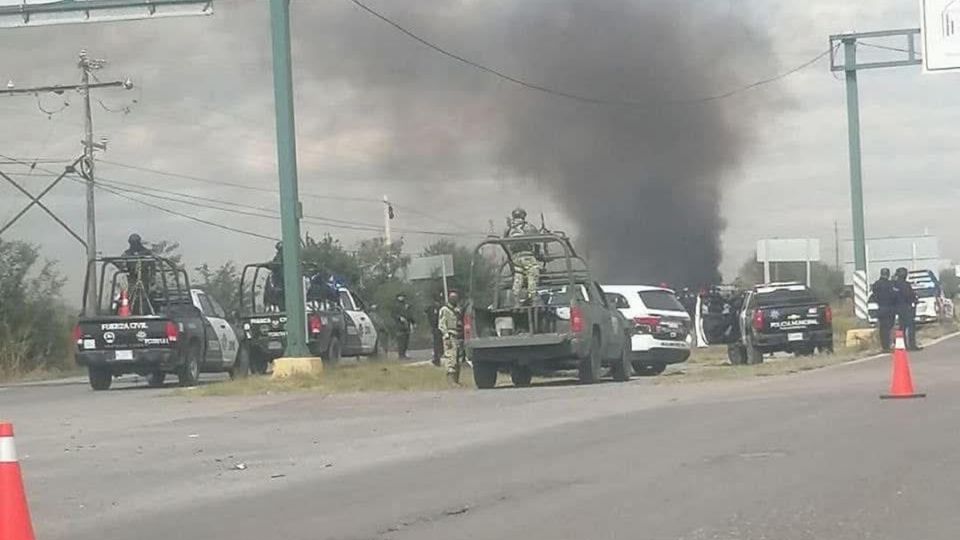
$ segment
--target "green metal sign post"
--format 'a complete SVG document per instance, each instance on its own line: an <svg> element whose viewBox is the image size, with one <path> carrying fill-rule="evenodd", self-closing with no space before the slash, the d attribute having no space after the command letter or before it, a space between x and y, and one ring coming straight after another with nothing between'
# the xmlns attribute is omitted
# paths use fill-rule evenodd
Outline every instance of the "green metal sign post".
<svg viewBox="0 0 960 540"><path fill-rule="evenodd" d="M273 72L275 101L281 220L283 246L282 255L284 271L284 279L287 343L285 356L292 358L302 358L311 356L306 344L306 320L302 272L300 264L300 218L302 214L298 193L295 120L292 71L289 0L270 0L270 6L273 58Z"/></svg>

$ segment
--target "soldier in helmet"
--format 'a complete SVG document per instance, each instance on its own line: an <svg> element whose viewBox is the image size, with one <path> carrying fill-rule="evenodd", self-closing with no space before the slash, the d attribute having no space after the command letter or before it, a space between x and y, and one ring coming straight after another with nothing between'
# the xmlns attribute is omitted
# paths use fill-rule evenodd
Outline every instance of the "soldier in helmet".
<svg viewBox="0 0 960 540"><path fill-rule="evenodd" d="M127 256L131 257L136 256L151 255L152 253L148 248L144 246L141 236L136 233L132 233L128 239L128 249L123 252L123 256Z"/></svg>
<svg viewBox="0 0 960 540"><path fill-rule="evenodd" d="M523 242L510 245L510 252L513 264L513 270L514 278L512 290L514 300L518 305L531 301L536 293L540 272L540 265L536 255L538 247L534 242ZM524 209L518 207L512 212L509 226L504 235L507 238L537 235L539 231L526 220L527 214ZM526 284L526 294L521 296L525 282Z"/></svg>

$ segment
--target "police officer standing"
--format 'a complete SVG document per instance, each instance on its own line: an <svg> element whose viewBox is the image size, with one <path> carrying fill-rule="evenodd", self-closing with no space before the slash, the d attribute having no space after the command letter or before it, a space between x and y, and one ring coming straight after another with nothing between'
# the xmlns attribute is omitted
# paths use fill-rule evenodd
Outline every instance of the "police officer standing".
<svg viewBox="0 0 960 540"><path fill-rule="evenodd" d="M511 244L510 253L513 265L513 282L512 293L517 306L532 301L538 286L540 271L540 264L536 257L537 247L534 242ZM512 213L508 228L503 237L512 238L524 236L536 235L540 232L531 224L526 221L527 213L523 208L516 208ZM524 286L526 282L526 296L521 296Z"/></svg>
<svg viewBox="0 0 960 540"><path fill-rule="evenodd" d="M396 304L393 319L396 326L397 348L399 359L408 359L407 353L409 345L410 337L415 321L412 308L406 299L406 295L402 293L396 296Z"/></svg>
<svg viewBox="0 0 960 540"><path fill-rule="evenodd" d="M443 339L443 365L446 370L447 382L454 386L459 386L460 370L461 366L460 361L463 335L463 320L462 313L459 303L459 294L455 291L449 291L447 303L439 310L438 329Z"/></svg>
<svg viewBox="0 0 960 540"><path fill-rule="evenodd" d="M890 279L890 272L889 268L883 268L880 272L880 278L871 285L872 299L878 304L878 328L881 346L884 352L888 352L891 348L890 344L891 332L893 328L896 316L896 302L897 300L893 282Z"/></svg>
<svg viewBox="0 0 960 540"><path fill-rule="evenodd" d="M900 330L903 332L907 349L915 351L922 349L917 345L916 334L915 314L917 302L917 297L911 285L907 280L908 270L904 267L899 267L895 273L894 287L896 298L895 306Z"/></svg>
<svg viewBox="0 0 960 540"><path fill-rule="evenodd" d="M433 349L433 356L432 363L436 366L440 366L443 352L443 336L439 329L439 313L442 308L442 294L436 297L428 308L425 310L428 323L431 330Z"/></svg>
<svg viewBox="0 0 960 540"><path fill-rule="evenodd" d="M128 249L123 252L123 256L130 257L152 255L152 251L145 247L139 234L133 233L128 238Z"/></svg>

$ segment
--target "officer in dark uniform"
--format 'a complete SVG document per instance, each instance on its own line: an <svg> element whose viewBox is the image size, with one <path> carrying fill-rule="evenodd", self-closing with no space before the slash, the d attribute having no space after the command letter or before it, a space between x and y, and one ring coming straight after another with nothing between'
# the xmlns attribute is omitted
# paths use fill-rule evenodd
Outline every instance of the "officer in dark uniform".
<svg viewBox="0 0 960 540"><path fill-rule="evenodd" d="M126 262L128 286L128 293L130 297L130 304L131 312L138 315L147 314L148 303L147 298L153 286L153 277L154 267L149 263L144 264L142 260ZM143 244L141 236L133 232L128 238L128 248L123 253L123 257L144 257L153 255L152 251Z"/></svg>
<svg viewBox="0 0 960 540"><path fill-rule="evenodd" d="M443 352L443 336L438 327L439 319L439 313L442 306L442 297L437 297L425 311L426 315L426 319L431 329L433 345L433 357L432 362L434 366L441 366L441 359Z"/></svg>
<svg viewBox="0 0 960 540"><path fill-rule="evenodd" d="M399 359L408 359L407 353L412 329L415 323L412 306L407 302L406 295L401 293L396 296L396 301L393 312L393 319L395 327L395 333L397 341L397 351Z"/></svg>
<svg viewBox="0 0 960 540"><path fill-rule="evenodd" d="M916 336L916 331L915 314L917 302L917 297L910 284L907 280L908 270L903 267L899 267L895 273L895 278L893 286L895 293L895 308L900 330L904 333L905 344L908 350L918 351L922 349L917 345Z"/></svg>
<svg viewBox="0 0 960 540"><path fill-rule="evenodd" d="M871 285L871 299L878 304L878 328L881 346L883 351L887 352L891 350L890 342L891 334L896 318L896 296L893 282L890 279L890 272L889 268L883 268L880 272L880 278Z"/></svg>
<svg viewBox="0 0 960 540"><path fill-rule="evenodd" d="M128 238L128 249L123 252L123 256L133 257L136 256L152 255L152 251L145 247L139 234L133 233Z"/></svg>

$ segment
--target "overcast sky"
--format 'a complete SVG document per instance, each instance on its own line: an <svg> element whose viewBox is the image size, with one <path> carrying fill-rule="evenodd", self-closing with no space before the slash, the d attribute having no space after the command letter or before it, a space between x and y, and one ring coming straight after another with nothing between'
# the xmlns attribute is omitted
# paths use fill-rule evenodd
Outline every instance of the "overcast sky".
<svg viewBox="0 0 960 540"><path fill-rule="evenodd" d="M76 57L81 47L110 62L98 75L103 80L130 77L138 85L133 91L97 90L94 111L97 135L110 141L102 160L260 187L276 186L276 171L267 1L217 0L214 17L0 31L0 82L13 81L18 87L77 82ZM388 194L397 204L395 227L409 231L487 231L491 220L500 229L504 214L518 204L546 213L554 224L573 228L561 205L538 189L536 180L504 177L490 164L464 168L474 154L445 169L441 155L436 179L388 179L370 156L387 152L381 115L365 115L362 122L345 123L331 110L387 107L383 103L358 102L349 75L330 80L310 53L322 25L306 16L371 19L346 0L325 0L325 7L305 14L302 0L293 1L301 187L303 192L374 200ZM750 128L749 141L723 191L723 272L729 277L763 236L822 238L826 260L833 262L833 221L839 221L841 238L851 235L844 85L823 60L777 84L738 94L738 110ZM960 236L955 223L958 110L955 104L960 74L923 75L918 67L861 73L863 147L868 236L929 232L940 237L943 257L960 259ZM915 27L920 23L915 0L878 0L871 2L756 0L689 1L690 10L702 4L736 13L745 20L744 33L766 34L769 45L723 69L748 72L754 80L790 69L827 50L829 33ZM188 265L267 258L273 242L215 229L98 192L99 241L102 252L122 250L128 233L135 230L147 239L179 239ZM20 158L71 158L79 153L82 128L80 96L43 96L0 97L0 154ZM222 187L100 163L97 171L104 179L160 188L244 205L276 207L276 198L268 194ZM44 256L60 260L64 271L72 275L83 258L83 248L36 208L3 236L41 244ZM430 51L376 21L367 20L357 46L386 47L449 72L454 85L469 85L487 78ZM382 204L303 198L307 214L369 224L382 223ZM157 204L204 219L271 236L278 235L279 222L156 200ZM82 234L84 210L82 185L66 181L44 200ZM458 43L455 28L430 37L487 63L524 73L513 59L484 56L482 43ZM11 217L27 201L10 186L0 183L0 221ZM417 29L417 11L399 7L413 2L369 2ZM442 137L472 138L469 120L461 116L435 128ZM331 231L349 245L374 233L309 224L304 228L316 235ZM62 167L40 163L31 176L14 176L36 193L50 180L38 167ZM512 0L463 1L476 14ZM399 234L415 248L437 237L405 231ZM3 164L3 172L25 174L26 168ZM497 81L495 92L531 92L507 87ZM434 151L411 145L392 152ZM702 96L719 93L729 88L703 88ZM385 71L404 67L384 64Z"/></svg>

